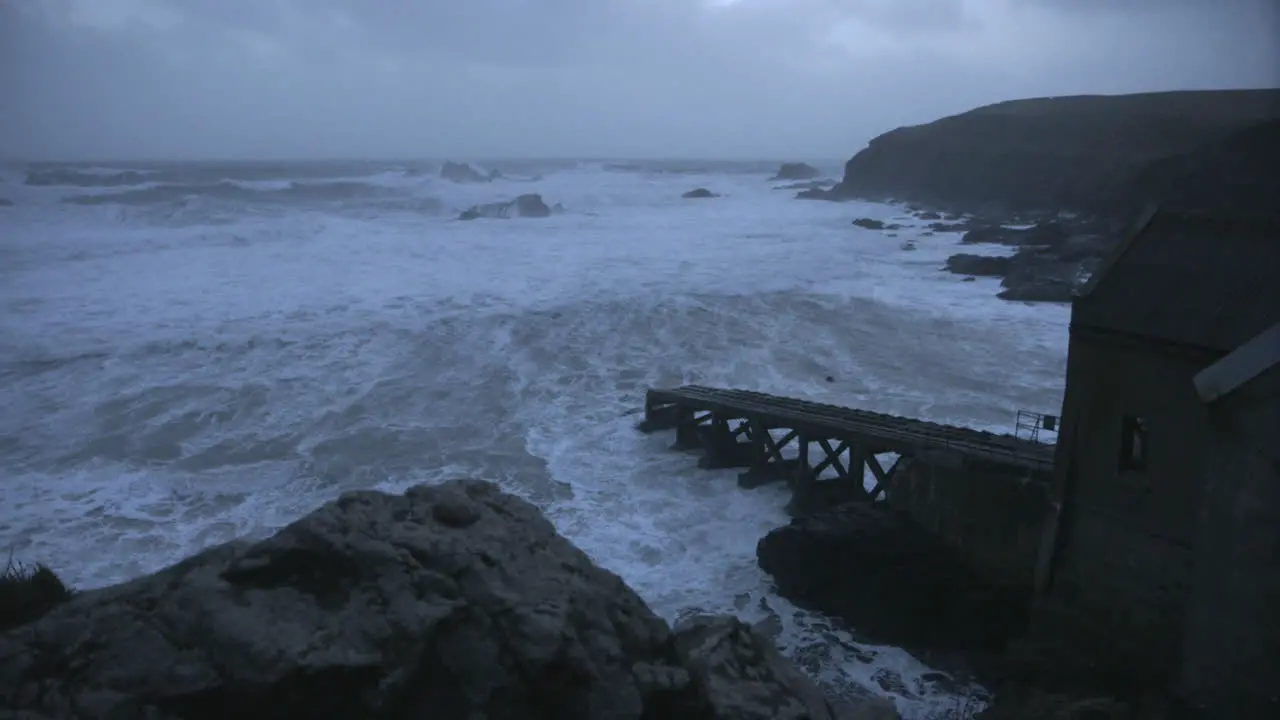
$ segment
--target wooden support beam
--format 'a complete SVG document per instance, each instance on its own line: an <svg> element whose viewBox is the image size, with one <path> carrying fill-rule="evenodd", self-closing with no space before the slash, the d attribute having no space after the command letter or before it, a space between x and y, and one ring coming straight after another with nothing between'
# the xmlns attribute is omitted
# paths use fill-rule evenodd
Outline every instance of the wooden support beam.
<svg viewBox="0 0 1280 720"><path fill-rule="evenodd" d="M813 471L809 459L810 439L804 435L799 435L797 444L798 448L797 466L795 476L794 474L795 482L793 489L798 492L802 492L813 482Z"/></svg>
<svg viewBox="0 0 1280 720"><path fill-rule="evenodd" d="M641 432L650 433L655 431L672 429L678 426L681 407L673 403L660 404L652 403L647 400L643 420L639 423L638 428Z"/></svg>
<svg viewBox="0 0 1280 720"><path fill-rule="evenodd" d="M706 469L721 469L739 467L751 467L753 460L750 443L739 442L737 438L738 433L730 426L730 418L717 412L713 417L709 426L706 426L703 446L706 454L699 460L699 467Z"/></svg>
<svg viewBox="0 0 1280 720"><path fill-rule="evenodd" d="M697 449L702 446L702 440L699 435L697 415L692 408L680 405L679 409L674 448L680 450L688 450Z"/></svg>
<svg viewBox="0 0 1280 720"><path fill-rule="evenodd" d="M848 472L840 460L840 454L849 448L848 442L840 442L834 450L827 439L819 439L819 443L825 454L825 459L814 468L814 474L815 480L826 467L834 467L837 471L838 477L842 479L848 476Z"/></svg>
<svg viewBox="0 0 1280 720"><path fill-rule="evenodd" d="M877 482L870 492L871 499L874 500L882 493L887 493L890 488L891 482L902 461L904 456L899 455L887 472L882 466L875 454L868 454L866 458L869 467Z"/></svg>
<svg viewBox="0 0 1280 720"><path fill-rule="evenodd" d="M774 441L768 432L762 433L762 439L766 447L766 451L769 458L779 463L785 462L780 450L787 446L790 442L798 437L798 433L793 430L787 433L780 441Z"/></svg>

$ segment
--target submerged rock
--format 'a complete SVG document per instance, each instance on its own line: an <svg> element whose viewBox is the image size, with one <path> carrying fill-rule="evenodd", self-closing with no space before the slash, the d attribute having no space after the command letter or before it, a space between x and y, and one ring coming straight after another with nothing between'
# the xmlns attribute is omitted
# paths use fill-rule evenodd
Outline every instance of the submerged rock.
<svg viewBox="0 0 1280 720"><path fill-rule="evenodd" d="M812 187L801 191L796 194L796 199L829 200L836 200L841 198L835 197L831 190L823 187Z"/></svg>
<svg viewBox="0 0 1280 720"><path fill-rule="evenodd" d="M490 203L473 206L460 214L459 219L464 220L471 220L481 218L533 217L538 218L551 216L553 210L545 202L539 194L523 194L511 201Z"/></svg>
<svg viewBox="0 0 1280 720"><path fill-rule="evenodd" d="M0 197L0 207L14 206L14 204L12 201L2 197Z"/></svg>
<svg viewBox="0 0 1280 720"><path fill-rule="evenodd" d="M487 175L482 173L471 165L464 163L457 163L450 161L446 161L441 168L440 173L441 177L450 181L460 183L488 182L500 176L495 171Z"/></svg>
<svg viewBox="0 0 1280 720"><path fill-rule="evenodd" d="M859 218L852 221L852 225L866 229L875 230L882 230L887 227L883 221L867 218Z"/></svg>
<svg viewBox="0 0 1280 720"><path fill-rule="evenodd" d="M0 635L0 704L25 718L276 718L280 717L599 720L695 720L832 717L826 703L764 639L733 619L711 618L684 625L673 633L618 576L596 566L531 505L486 482L458 480L392 495L369 491L348 493L256 544L238 540L207 550L164 570L120 585L77 595L39 618Z"/></svg>
<svg viewBox="0 0 1280 720"><path fill-rule="evenodd" d="M719 197L719 195L705 188L697 188L682 194L682 198L690 199L713 198Z"/></svg>
<svg viewBox="0 0 1280 720"><path fill-rule="evenodd" d="M817 169L810 165L802 163L783 163L775 175L769 181L794 180L810 180L819 177L822 173Z"/></svg>
<svg viewBox="0 0 1280 720"><path fill-rule="evenodd" d="M774 190L819 190L825 192L835 185L836 181L831 179L819 179L815 180L793 182L783 185L774 186Z"/></svg>

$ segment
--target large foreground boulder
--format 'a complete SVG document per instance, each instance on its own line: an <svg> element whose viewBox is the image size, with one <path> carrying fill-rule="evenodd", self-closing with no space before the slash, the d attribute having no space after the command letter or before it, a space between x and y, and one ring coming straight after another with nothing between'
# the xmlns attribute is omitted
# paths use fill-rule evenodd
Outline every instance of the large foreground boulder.
<svg viewBox="0 0 1280 720"><path fill-rule="evenodd" d="M941 540L915 525L905 516L879 504L852 502L794 519L787 525L773 530L757 544L758 565L772 576L780 592L794 602L840 617L873 640L917 650L987 652L998 651L1025 630L1029 598L985 583Z"/></svg>
<svg viewBox="0 0 1280 720"><path fill-rule="evenodd" d="M596 566L531 505L484 482L466 480L413 488L401 496L365 491L346 494L261 542L236 541L210 549L159 572L111 588L81 593L40 618L0 635L0 705L22 718L380 718L448 720L559 720L772 718L794 720L834 717L828 704L761 637L732 619L701 619L673 632L617 576Z"/></svg>

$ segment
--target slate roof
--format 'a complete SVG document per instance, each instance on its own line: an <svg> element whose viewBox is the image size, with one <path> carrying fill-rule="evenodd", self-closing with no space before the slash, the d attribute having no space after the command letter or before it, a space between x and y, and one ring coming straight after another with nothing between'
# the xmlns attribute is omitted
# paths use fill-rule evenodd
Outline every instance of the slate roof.
<svg viewBox="0 0 1280 720"><path fill-rule="evenodd" d="M1280 221L1264 217L1222 217L1154 209L1127 240L1119 245L1073 302L1072 324L1187 345L1228 353L1280 321Z"/></svg>

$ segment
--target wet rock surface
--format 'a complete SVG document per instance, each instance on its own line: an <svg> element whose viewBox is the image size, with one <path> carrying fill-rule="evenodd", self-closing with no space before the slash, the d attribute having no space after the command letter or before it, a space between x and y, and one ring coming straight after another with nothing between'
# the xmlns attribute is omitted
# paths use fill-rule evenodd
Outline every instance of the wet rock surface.
<svg viewBox="0 0 1280 720"><path fill-rule="evenodd" d="M1029 597L1021 592L992 587L968 569L942 541L919 528L902 515L879 504L855 501L795 518L787 525L773 530L757 544L759 566L771 575L780 592L792 601L839 617L874 641L921 651L954 652L997 652L1025 630Z"/></svg>
<svg viewBox="0 0 1280 720"><path fill-rule="evenodd" d="M484 481L458 480L392 495L369 491L348 493L258 543L236 541L209 549L167 569L120 585L79 594L41 617L0 635L0 706L20 718L271 718L290 717L597 720L629 718L648 720L756 718L893 718L873 702L842 715L762 637L733 618L698 618L671 631L617 576L596 566L531 505Z"/></svg>
<svg viewBox="0 0 1280 720"><path fill-rule="evenodd" d="M1120 240L1122 234L1103 221L1050 219L1025 227L1012 228L997 224L972 224L961 239L962 245L993 244L1017 249L1010 256L985 256L968 253L959 253L948 258L945 268L951 272L968 276L993 276L1002 278L1002 289L998 296L1003 299L1033 302L1069 302Z"/></svg>
<svg viewBox="0 0 1280 720"><path fill-rule="evenodd" d="M818 169L810 165L802 163L783 163L776 174L769 181L798 180L811 180L819 177L821 173Z"/></svg>
<svg viewBox="0 0 1280 720"><path fill-rule="evenodd" d="M469 183L490 182L501 177L501 173L495 170L487 174L483 173L468 163L458 163L447 160L441 167L440 174L442 178L458 183Z"/></svg>
<svg viewBox="0 0 1280 720"><path fill-rule="evenodd" d="M459 216L459 220L473 220L483 218L510 218L514 217L535 218L549 217L553 211L539 194L523 194L511 201L490 203L473 206L462 212Z"/></svg>
<svg viewBox="0 0 1280 720"><path fill-rule="evenodd" d="M824 191L828 190L835 185L837 181L832 179L818 179L814 180L792 182L775 186L774 190L795 190L800 191L815 190Z"/></svg>
<svg viewBox="0 0 1280 720"><path fill-rule="evenodd" d="M716 198L721 196L705 188L696 188L682 194L682 198L689 199L695 199Z"/></svg>

